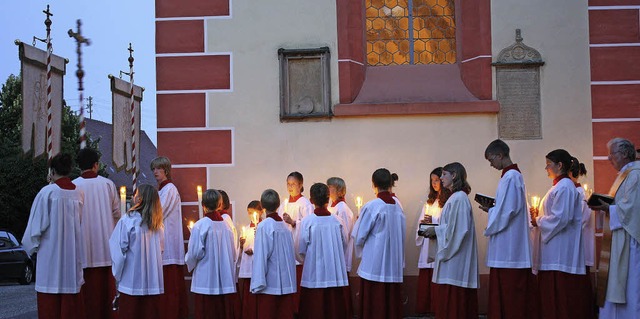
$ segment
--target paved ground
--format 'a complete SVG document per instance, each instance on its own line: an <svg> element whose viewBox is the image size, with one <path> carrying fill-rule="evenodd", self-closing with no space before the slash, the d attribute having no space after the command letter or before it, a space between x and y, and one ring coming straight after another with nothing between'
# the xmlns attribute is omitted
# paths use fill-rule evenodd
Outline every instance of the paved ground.
<svg viewBox="0 0 640 319"><path fill-rule="evenodd" d="M20 285L16 283L0 281L0 318L25 319L37 318L37 311L36 294L33 283L30 285Z"/></svg>

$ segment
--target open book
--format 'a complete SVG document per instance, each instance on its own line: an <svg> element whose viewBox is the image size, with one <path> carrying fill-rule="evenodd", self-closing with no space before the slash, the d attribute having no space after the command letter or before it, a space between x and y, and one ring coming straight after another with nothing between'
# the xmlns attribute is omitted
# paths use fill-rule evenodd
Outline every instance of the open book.
<svg viewBox="0 0 640 319"><path fill-rule="evenodd" d="M490 208L494 206L495 206L495 198L490 196L479 193L476 193L474 200L482 206L485 207Z"/></svg>
<svg viewBox="0 0 640 319"><path fill-rule="evenodd" d="M614 198L608 195L603 194L593 193L589 198L587 202L588 206L598 206L602 205L599 200L601 199L604 202L611 205L614 201Z"/></svg>

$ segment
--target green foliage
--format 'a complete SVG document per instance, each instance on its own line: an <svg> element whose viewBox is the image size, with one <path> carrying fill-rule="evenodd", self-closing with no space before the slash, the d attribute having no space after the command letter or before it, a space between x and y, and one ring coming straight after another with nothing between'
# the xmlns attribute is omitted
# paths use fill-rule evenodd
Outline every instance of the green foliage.
<svg viewBox="0 0 640 319"><path fill-rule="evenodd" d="M20 77L10 75L0 92L0 164L0 225L0 229L7 229L12 231L17 237L21 238L27 223L32 202L40 189L46 185L47 167L46 154L33 159L33 152L23 154L21 145L22 115L22 100L21 91L22 83ZM79 150L79 119L63 101L62 120L61 128L62 134L61 151L75 155ZM88 137L88 146L96 148L98 141L93 141ZM79 169L75 168L71 175L72 180L80 174Z"/></svg>

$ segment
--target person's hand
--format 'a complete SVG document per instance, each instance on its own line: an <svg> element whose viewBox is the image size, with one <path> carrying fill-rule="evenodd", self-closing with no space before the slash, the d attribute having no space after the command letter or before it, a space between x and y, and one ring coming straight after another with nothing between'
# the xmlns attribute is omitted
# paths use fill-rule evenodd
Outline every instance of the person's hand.
<svg viewBox="0 0 640 319"><path fill-rule="evenodd" d="M239 241L240 243L240 245L242 248L245 243L246 242L246 238L242 237L240 237Z"/></svg>
<svg viewBox="0 0 640 319"><path fill-rule="evenodd" d="M252 249L248 249L245 251L245 255L246 254L250 256L254 255L253 254L253 250Z"/></svg>
<svg viewBox="0 0 640 319"><path fill-rule="evenodd" d="M536 219L538 215L538 209L533 207L532 206L529 210L531 219L531 223L533 227L538 227Z"/></svg>
<svg viewBox="0 0 640 319"><path fill-rule="evenodd" d="M431 224L433 219L431 215L425 215L423 219L422 219L420 223L427 224Z"/></svg>
<svg viewBox="0 0 640 319"><path fill-rule="evenodd" d="M600 203L600 205L594 206L589 205L589 208L595 211L602 211L608 214L610 210L610 204L609 204L605 202L600 199L598 199Z"/></svg>
<svg viewBox="0 0 640 319"><path fill-rule="evenodd" d="M436 238L436 236L435 227L429 227L425 229L423 233L424 233L423 236L427 238Z"/></svg>
<svg viewBox="0 0 640 319"><path fill-rule="evenodd" d="M287 223L291 225L293 227L295 227L295 223L292 218L291 218L289 214L285 213L283 215L283 220Z"/></svg>

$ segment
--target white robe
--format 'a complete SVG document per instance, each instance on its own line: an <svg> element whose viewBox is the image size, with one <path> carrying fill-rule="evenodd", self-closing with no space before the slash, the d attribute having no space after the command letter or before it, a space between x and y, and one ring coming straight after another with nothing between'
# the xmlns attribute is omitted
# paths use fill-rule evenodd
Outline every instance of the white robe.
<svg viewBox="0 0 640 319"><path fill-rule="evenodd" d="M266 219L259 223L257 227L255 240L253 265L250 289L252 293L261 293L273 295L280 295L296 293L296 274L293 241L291 232L287 227L284 221L277 222L272 218L267 217Z"/></svg>
<svg viewBox="0 0 640 319"><path fill-rule="evenodd" d="M357 272L360 277L370 281L393 283L403 283L404 254L406 223L404 214L399 204L387 204L382 200L377 198L366 203L362 208L351 235L354 239L354 245L356 256L362 258Z"/></svg>
<svg viewBox="0 0 640 319"><path fill-rule="evenodd" d="M588 206L586 201L585 192L584 188L580 187L576 187L580 195L581 202L582 224L582 234L584 247L585 265L591 267L595 265L595 215L592 211Z"/></svg>
<svg viewBox="0 0 640 319"><path fill-rule="evenodd" d="M121 217L119 194L114 183L110 180L102 176L98 176L94 178L87 178L79 177L72 181L80 191L84 192L83 218L81 224L82 233L84 242L84 252L85 260L83 263L83 268L101 267L111 266L111 259L109 249L109 239L116 223Z"/></svg>
<svg viewBox="0 0 640 319"><path fill-rule="evenodd" d="M141 225L142 218L139 212L130 212L123 215L117 224L110 238L109 243L112 262L112 270L116 283L116 290L129 295L156 295L164 293L164 288L162 264L163 238L163 228L151 232L146 225Z"/></svg>
<svg viewBox="0 0 640 319"><path fill-rule="evenodd" d="M54 184L50 184L40 190L33 202L27 226L22 241L23 246L30 256L34 253L38 252L38 262L36 266L36 279L35 290L42 293L63 294L72 294L79 293L81 287L84 282L82 264L84 249L82 245L81 218L83 203L83 193L79 190L65 190Z"/></svg>
<svg viewBox="0 0 640 319"><path fill-rule="evenodd" d="M440 224L435 227L438 246L432 280L432 282L439 284L447 284L467 288L479 288L478 255L474 220L471 205L467 195L464 191L457 191L451 195L443 207L440 219Z"/></svg>
<svg viewBox="0 0 640 319"><path fill-rule="evenodd" d="M345 263L347 272L351 271L352 266L353 248L353 239L350 235L353 228L354 222L354 214L345 202L341 201L334 207L326 207L330 212L336 216L341 223L343 228L343 231L346 235L346 247L344 255L345 255Z"/></svg>
<svg viewBox="0 0 640 319"><path fill-rule="evenodd" d="M205 217L196 222L191 230L191 234L188 245L188 250L185 257L185 262L190 272L193 271L191 288L191 292L208 295L216 295L236 293L236 250L234 246L234 234L228 227L224 221L214 221L207 217Z"/></svg>
<svg viewBox="0 0 640 319"><path fill-rule="evenodd" d="M533 229L533 270L536 274L538 270L549 271L559 271L574 274L585 274L585 262L582 238L582 219L581 200L574 184L569 178L562 178L555 186L551 187L542 200L539 206L539 213L536 219L538 227Z"/></svg>
<svg viewBox="0 0 640 319"><path fill-rule="evenodd" d="M308 288L323 288L347 286L349 283L345 263L344 254L346 246L346 235L343 231L343 227L338 219L335 215L323 216L319 216L312 214L303 219L300 225L300 239L299 254L305 257L301 281L301 286Z"/></svg>
<svg viewBox="0 0 640 319"><path fill-rule="evenodd" d="M184 265L184 242L182 218L181 201L177 188L171 181L158 191L163 210L164 222L164 252L162 256L163 265L172 265L170 264Z"/></svg>
<svg viewBox="0 0 640 319"><path fill-rule="evenodd" d="M246 252L249 250L254 250L255 234L256 227L250 227L246 229L246 233L245 242L243 246L243 250L240 259L238 278L251 278L252 270L253 259L253 255L248 255Z"/></svg>
<svg viewBox="0 0 640 319"><path fill-rule="evenodd" d="M434 262L428 262L428 255L429 249L431 244L437 244L437 242L428 239L423 236L418 235L420 223L424 218L427 214L431 216L433 224L439 224L442 209L441 211L437 198L434 203L430 205L428 213L426 212L426 208L424 205L422 209L422 214L418 214L418 219L416 223L416 246L420 248L420 252L418 262L418 268L434 268Z"/></svg>
<svg viewBox="0 0 640 319"><path fill-rule="evenodd" d="M489 238L486 257L487 267L519 269L532 267L532 252L529 234L529 212L527 206L525 185L522 174L514 169L509 169L500 180L496 194L496 205L488 210L488 223L484 233Z"/></svg>
<svg viewBox="0 0 640 319"><path fill-rule="evenodd" d="M314 207L306 197L302 196L297 201L293 202L286 201L282 202L277 212L280 217L283 218L283 214L286 212L296 224L296 227L294 227L289 224L285 222L285 224L292 234L294 243L294 249L298 252L299 240L299 230L297 227L303 218L313 213ZM296 265L301 265L303 262L303 258L296 253Z"/></svg>
<svg viewBox="0 0 640 319"><path fill-rule="evenodd" d="M612 231L612 237L611 256L605 308L601 308L600 318L640 318L640 216L637 212L640 212L640 161L634 161L626 165L621 169L619 175L630 169L631 171L618 189L615 198L614 205L610 205L610 227Z"/></svg>

